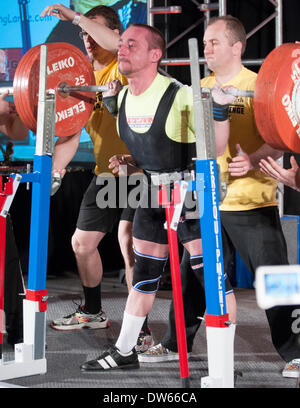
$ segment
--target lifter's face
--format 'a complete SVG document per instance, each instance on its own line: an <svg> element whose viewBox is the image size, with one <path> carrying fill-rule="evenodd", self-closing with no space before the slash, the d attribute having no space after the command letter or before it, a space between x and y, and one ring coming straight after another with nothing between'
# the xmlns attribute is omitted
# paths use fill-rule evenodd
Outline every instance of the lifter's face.
<svg viewBox="0 0 300 408"><path fill-rule="evenodd" d="M129 78L131 78L134 74L145 71L153 64L157 64L162 54L160 49L149 49L149 44L147 38L149 34L146 29L132 26L125 30L120 39L119 46L118 57L119 69L121 73Z"/></svg>
<svg viewBox="0 0 300 408"><path fill-rule="evenodd" d="M207 27L206 31L205 31L203 40L204 46L204 55L209 69L215 72L227 66L232 63L232 60L235 54L235 44L231 45L227 35L226 28L226 23L223 21L218 21Z"/></svg>

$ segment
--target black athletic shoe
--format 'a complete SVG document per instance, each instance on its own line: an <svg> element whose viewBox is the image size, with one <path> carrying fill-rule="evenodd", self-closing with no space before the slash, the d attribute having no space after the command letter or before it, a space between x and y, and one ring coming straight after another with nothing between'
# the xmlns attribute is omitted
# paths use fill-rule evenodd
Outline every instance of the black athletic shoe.
<svg viewBox="0 0 300 408"><path fill-rule="evenodd" d="M130 354L123 356L120 352L115 346L110 346L107 351L100 355L97 359L89 361L85 363L80 366L81 371L88 372L96 372L114 369L136 369L140 367L138 359L138 355L135 349L132 350Z"/></svg>

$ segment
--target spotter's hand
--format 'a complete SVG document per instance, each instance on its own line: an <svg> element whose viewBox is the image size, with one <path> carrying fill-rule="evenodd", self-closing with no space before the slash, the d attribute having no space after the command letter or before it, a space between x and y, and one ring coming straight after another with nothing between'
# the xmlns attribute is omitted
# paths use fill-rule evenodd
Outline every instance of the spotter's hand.
<svg viewBox="0 0 300 408"><path fill-rule="evenodd" d="M109 160L109 169L111 169L113 174L117 174L120 176L125 176L138 172L139 169L137 168L135 163L131 155L113 155Z"/></svg>
<svg viewBox="0 0 300 408"><path fill-rule="evenodd" d="M50 5L45 8L41 13L41 17L45 17L47 15L56 17L63 21L73 21L75 17L76 13L72 10L59 3L51 5Z"/></svg>

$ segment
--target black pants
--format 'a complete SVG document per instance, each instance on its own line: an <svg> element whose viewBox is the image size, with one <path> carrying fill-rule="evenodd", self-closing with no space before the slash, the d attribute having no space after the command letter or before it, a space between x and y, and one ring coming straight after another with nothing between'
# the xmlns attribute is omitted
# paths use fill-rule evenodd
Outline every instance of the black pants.
<svg viewBox="0 0 300 408"><path fill-rule="evenodd" d="M254 276L257 267L263 265L284 265L288 264L286 244L282 229L277 207L267 207L250 211L236 212L220 212L221 221L224 264L224 269L226 273L236 250ZM300 305L280 306L266 310L266 315L269 323L273 345L279 354L285 361L289 361L300 356ZM197 322L197 316L204 313L203 306L203 285L197 280L191 278L192 274L187 272L187 267L181 268L182 278L183 301L185 310L187 341L188 351L191 351L191 346L201 321ZM173 302L170 307L169 324L167 331L162 341L163 346L177 352L176 341L176 335Z"/></svg>
<svg viewBox="0 0 300 408"><path fill-rule="evenodd" d="M23 310L24 288L18 252L15 240L11 219L9 214L6 219L6 235L5 258L4 307L7 336L7 342L10 344L14 344L23 341Z"/></svg>
<svg viewBox="0 0 300 408"><path fill-rule="evenodd" d="M186 334L187 348L188 352L192 351L193 344L196 333L201 323L201 318L204 314L206 309L203 273L199 274L199 270L193 271L190 265L190 256L187 250L185 248L184 250L180 266L182 289ZM174 305L172 300L169 313L169 322L167 330L161 342L163 346L173 351L178 351L177 342L175 318Z"/></svg>
<svg viewBox="0 0 300 408"><path fill-rule="evenodd" d="M267 207L254 210L241 212L220 212L222 228L222 236L224 263L224 270L228 266L236 249L242 260L255 277L256 268L262 265L288 265L287 249L286 242L284 237L277 207ZM270 328L271 335L273 344L279 354L285 361L289 361L300 356L300 324L298 323L300 315L300 305L294 305L290 306L280 306L271 308L266 310L266 314Z"/></svg>

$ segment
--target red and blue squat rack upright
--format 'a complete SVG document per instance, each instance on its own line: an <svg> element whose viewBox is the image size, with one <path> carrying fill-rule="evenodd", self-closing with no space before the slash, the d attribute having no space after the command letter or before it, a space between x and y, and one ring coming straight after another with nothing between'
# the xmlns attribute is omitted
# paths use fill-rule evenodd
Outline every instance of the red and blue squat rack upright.
<svg viewBox="0 0 300 408"><path fill-rule="evenodd" d="M226 307L221 229L219 209L219 179L218 166L216 160L216 151L214 133L214 127L212 111L212 100L210 92L205 96L201 93L198 47L198 41L192 37L189 41L189 47L194 106L196 141L196 180L193 190L197 191L203 251L206 308L205 324L206 328L208 363L208 376L201 379L201 388L234 388L234 341L235 325L230 322Z"/></svg>
<svg viewBox="0 0 300 408"><path fill-rule="evenodd" d="M0 380L16 378L25 376L45 373L47 369L45 354L46 315L47 303L47 296L46 285L49 218L52 160L54 146L54 134L56 103L56 94L54 90L46 90L47 73L47 45L42 45L40 49L40 64L36 143L36 149L33 161L33 172L22 174L10 174L0 192L0 232L1 236L0 255L0 307L1 311L0 328L1 357L0 364ZM3 332L3 307L4 285L6 217L9 207L17 188L19 182L32 183L32 197L30 231L29 261L28 270L28 286L23 306L23 343L15 344L15 360L4 362L2 356Z"/></svg>

